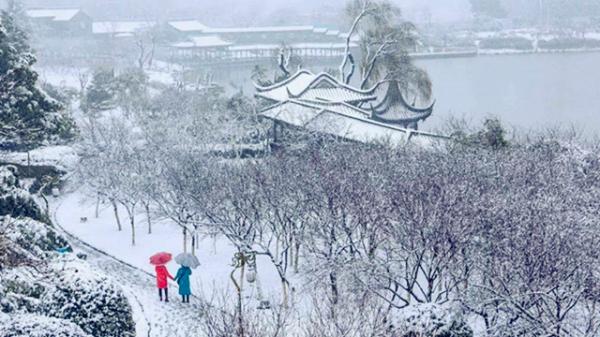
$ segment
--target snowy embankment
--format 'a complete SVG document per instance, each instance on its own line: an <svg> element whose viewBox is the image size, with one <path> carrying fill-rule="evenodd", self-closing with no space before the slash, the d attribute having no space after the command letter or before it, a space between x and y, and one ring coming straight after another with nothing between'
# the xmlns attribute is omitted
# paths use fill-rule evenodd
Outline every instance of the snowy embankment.
<svg viewBox="0 0 600 337"><path fill-rule="evenodd" d="M0 152L0 162L2 162L24 166L52 166L64 172L72 172L78 162L78 156L72 147L68 146L47 146L32 150L28 152Z"/></svg>
<svg viewBox="0 0 600 337"><path fill-rule="evenodd" d="M85 196L79 192L73 192L58 200L55 206L56 212L55 216L57 223L67 231L88 244L150 274L154 274L154 267L148 263L149 256L160 251L166 251L175 255L181 252L183 244L181 230L175 225L167 221L153 223L152 234L147 233L146 220L141 214L136 222L136 246L131 245L131 228L124 222L123 230L118 232L113 212L109 205L100 206L99 218L94 218L95 206L93 202L85 202ZM223 293L233 296L235 292L230 276L233 269L231 264L235 249L223 238L201 237L196 253L201 263L200 267L194 270L191 277L192 293L207 301ZM280 292L280 283L275 269L266 258L257 257L258 281L252 284L245 283L244 296L252 302L267 298L277 302ZM154 280L148 277L145 281L147 289L156 292ZM179 266L172 262L167 265L171 274L175 274ZM171 293L172 298L180 301L175 288ZM122 208L120 216L125 217L126 212ZM157 295L151 299L158 302Z"/></svg>
<svg viewBox="0 0 600 337"><path fill-rule="evenodd" d="M88 85L91 78L92 69L87 68L80 68L65 66L36 66L35 69L38 73L41 81L60 87L80 89L82 85ZM174 74L183 71L180 66L164 62L156 61L151 69L146 70L147 75L150 82L158 83L166 85L171 85L175 84Z"/></svg>
<svg viewBox="0 0 600 337"><path fill-rule="evenodd" d="M600 52L600 48L587 48L583 49L579 48L573 48L569 49L553 49L549 50L545 49L518 50L514 49L478 49L478 55L511 55L534 54L550 54L573 53L589 53Z"/></svg>

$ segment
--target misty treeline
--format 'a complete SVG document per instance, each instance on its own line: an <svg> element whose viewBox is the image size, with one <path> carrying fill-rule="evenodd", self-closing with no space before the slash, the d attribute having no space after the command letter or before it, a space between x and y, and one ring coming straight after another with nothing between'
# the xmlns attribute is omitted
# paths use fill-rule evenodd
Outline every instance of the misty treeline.
<svg viewBox="0 0 600 337"><path fill-rule="evenodd" d="M534 22L541 19L546 21L559 22L570 18L593 17L597 18L600 14L600 3L594 0L541 0L537 1L517 0L470 0L472 14L486 16L494 18L511 18Z"/></svg>
<svg viewBox="0 0 600 337"><path fill-rule="evenodd" d="M369 336L412 336L411 332L430 336L471 335L473 328L487 336L595 336L600 332L599 289L600 159L598 150L585 144L547 134L536 138L506 140L499 123L490 121L481 132L457 131L453 141L428 148L392 148L384 144L359 144L305 133L287 148L246 159L226 151L255 142L268 127L253 117L254 106L244 98L166 89L148 109L127 115L105 114L90 117L82 128L80 177L90 192L90 198L114 206L115 222L120 230L119 210L124 209L134 234L138 213L147 214L147 232L151 232L152 221L168 219L181 228L183 249L195 253L200 235L209 233L227 239L241 254L265 256L274 270L281 280L281 295L275 309L266 313L249 312L252 308L221 310L203 316L210 336L240 335L236 321L243 312L244 335ZM449 318L452 324L408 323L420 319L431 323L430 315Z"/></svg>

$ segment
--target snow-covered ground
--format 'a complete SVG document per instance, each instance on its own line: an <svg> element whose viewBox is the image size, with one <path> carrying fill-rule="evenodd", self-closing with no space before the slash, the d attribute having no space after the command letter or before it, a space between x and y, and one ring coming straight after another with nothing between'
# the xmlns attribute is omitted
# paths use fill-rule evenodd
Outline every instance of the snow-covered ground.
<svg viewBox="0 0 600 337"><path fill-rule="evenodd" d="M81 86L80 78L85 76L88 86L94 69L63 66L36 66L35 69L39 76L39 80L60 87L66 87L79 90ZM150 82L155 82L167 85L171 85L175 84L174 74L183 71L182 67L180 66L159 61L155 61L151 69L144 69Z"/></svg>
<svg viewBox="0 0 600 337"><path fill-rule="evenodd" d="M170 303L159 301L157 292L153 285L154 281L151 276L116 259L110 257L94 249L75 237L69 236L67 231L67 236L73 248L75 253L86 253L89 264L105 274L121 287L131 306L136 326L136 336L158 337L171 336L181 337L196 335L201 323L200 319L204 302L197 298L191 298L189 304L182 303L177 297L177 288L170 287ZM59 200L55 200L54 210L55 222L60 231L61 223L58 214L69 213L69 205Z"/></svg>
<svg viewBox="0 0 600 337"><path fill-rule="evenodd" d="M182 239L181 230L175 225L167 221L153 222L153 233L148 235L145 216L139 214L136 221L136 246L131 245L131 232L124 208L119 211L124 230L118 231L112 208L107 205L101 206L98 219L94 217L95 206L92 201L85 202L84 194L78 192L74 192L54 201L56 212L55 216L57 223L67 231L90 245L103 251L148 273L154 273L154 267L148 263L149 256L160 251L166 251L176 255L182 251ZM225 239L203 237L200 242L196 253L201 263L200 267L194 270L191 279L193 294L208 300L216 295L225 292L233 296L235 292L230 277L232 260L235 250ZM257 257L258 282L251 284L245 283L245 297L252 303L264 298L276 301L280 293L280 283L275 269L266 258ZM152 292L152 298L157 303L154 280L149 277L144 283L146 288ZM178 266L172 261L167 266L171 274L175 275ZM87 217L87 222L81 222L81 217ZM179 300L174 289L171 293Z"/></svg>
<svg viewBox="0 0 600 337"><path fill-rule="evenodd" d="M79 159L74 149L69 146L45 146L27 152L0 152L0 161L16 164L23 165L53 166L61 170L69 172L75 168Z"/></svg>
<svg viewBox="0 0 600 337"><path fill-rule="evenodd" d="M67 87L76 89L80 89L80 76L84 75L91 70L83 68L64 67L60 67L56 66L52 67L37 67L36 65L35 69L39 76L39 78L42 82L46 82L56 86L63 87Z"/></svg>

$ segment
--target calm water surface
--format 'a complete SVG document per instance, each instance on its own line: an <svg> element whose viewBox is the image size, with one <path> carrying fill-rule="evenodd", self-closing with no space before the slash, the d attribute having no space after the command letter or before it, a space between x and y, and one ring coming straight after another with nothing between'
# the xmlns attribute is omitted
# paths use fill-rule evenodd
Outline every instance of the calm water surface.
<svg viewBox="0 0 600 337"><path fill-rule="evenodd" d="M472 122L479 122L485 117L498 116L507 124L521 128L527 129L565 125L577 127L589 135L600 135L600 53L566 53L564 54L542 54L487 56L449 59L420 60L416 63L428 71L434 85L434 94L437 100L434 116L422 125L422 129L432 129L440 126L450 117L464 118Z"/></svg>

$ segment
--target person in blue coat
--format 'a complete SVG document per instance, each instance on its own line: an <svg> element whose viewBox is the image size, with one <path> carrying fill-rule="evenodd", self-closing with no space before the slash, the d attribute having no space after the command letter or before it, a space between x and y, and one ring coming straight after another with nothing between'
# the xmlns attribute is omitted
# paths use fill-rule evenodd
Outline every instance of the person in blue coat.
<svg viewBox="0 0 600 337"><path fill-rule="evenodd" d="M190 268L186 266L181 266L177 272L176 277L175 275L175 280L178 284L179 288L179 293L182 297L183 303L189 303L189 296L191 295L190 282L190 276L192 272Z"/></svg>

